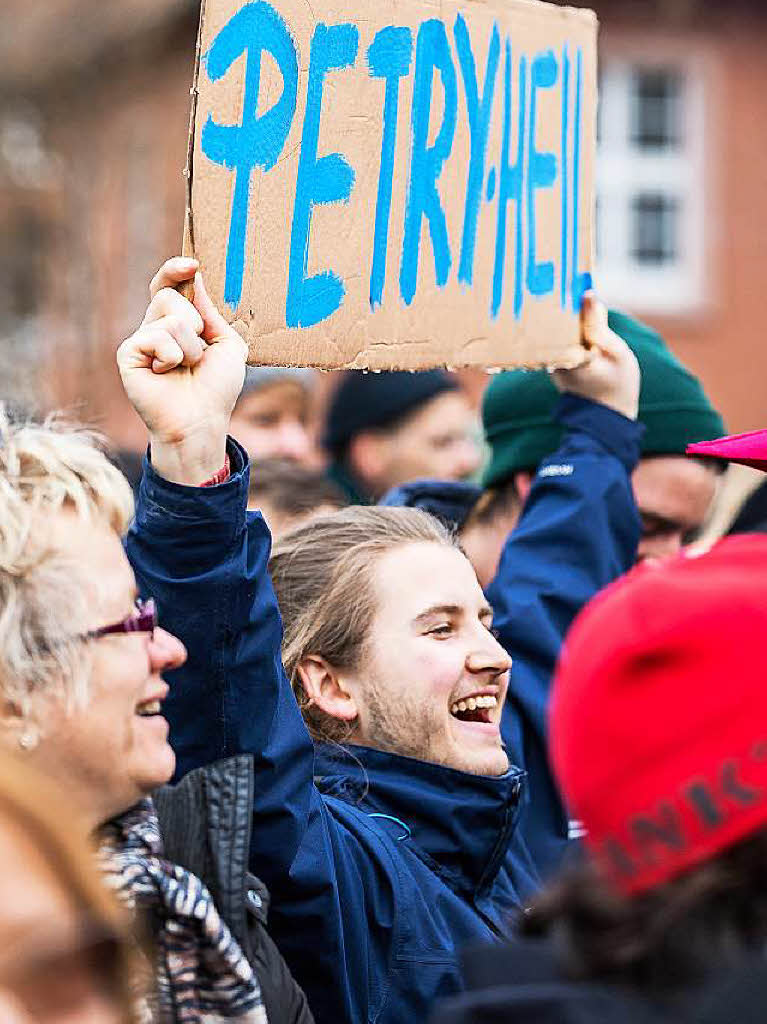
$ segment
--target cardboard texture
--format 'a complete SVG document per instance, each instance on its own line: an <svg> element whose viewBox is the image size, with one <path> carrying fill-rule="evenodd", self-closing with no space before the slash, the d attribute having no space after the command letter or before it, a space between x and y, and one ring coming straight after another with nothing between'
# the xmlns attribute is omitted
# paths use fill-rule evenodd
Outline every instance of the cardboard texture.
<svg viewBox="0 0 767 1024"><path fill-rule="evenodd" d="M327 0L281 0L279 9L264 1L205 0L202 8L190 127L185 253L199 258L210 294L249 344L252 364L369 368L572 366L582 361L577 310L591 268L596 92L596 19L593 13L526 0L385 0L356 4Z"/></svg>

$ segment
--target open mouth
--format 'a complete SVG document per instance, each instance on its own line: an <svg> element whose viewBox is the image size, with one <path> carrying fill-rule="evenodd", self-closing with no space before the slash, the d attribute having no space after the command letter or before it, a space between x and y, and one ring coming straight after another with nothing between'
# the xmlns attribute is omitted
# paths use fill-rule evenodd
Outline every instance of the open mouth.
<svg viewBox="0 0 767 1024"><path fill-rule="evenodd" d="M454 703L451 707L451 714L460 721L492 724L494 720L494 712L498 704L497 697L493 695L482 695L474 697L470 697Z"/></svg>
<svg viewBox="0 0 767 1024"><path fill-rule="evenodd" d="M162 701L156 698L139 703L136 706L135 714L140 717L153 717L161 715Z"/></svg>

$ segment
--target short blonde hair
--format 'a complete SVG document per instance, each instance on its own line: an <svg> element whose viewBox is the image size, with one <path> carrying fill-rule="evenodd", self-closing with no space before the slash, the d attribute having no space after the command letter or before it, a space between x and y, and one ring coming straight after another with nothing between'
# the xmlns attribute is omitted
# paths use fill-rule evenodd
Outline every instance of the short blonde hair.
<svg viewBox="0 0 767 1024"><path fill-rule="evenodd" d="M375 597L372 572L379 557L400 546L413 543L434 543L452 548L458 546L456 539L441 522L422 510L399 507L351 507L320 516L281 537L275 544L269 567L284 625L283 663L312 736L317 741L341 742L348 737L349 725L327 715L311 705L301 683L298 668L302 659L311 654L320 655L336 668L356 668L361 663L375 612Z"/></svg>
<svg viewBox="0 0 767 1024"><path fill-rule="evenodd" d="M121 536L125 532L133 514L133 497L127 480L108 459L97 436L55 415L41 424L12 421L0 403L0 695L13 704L21 716L29 716L37 695L52 695L82 704L88 688L84 646L72 636L88 614L82 584L66 554L48 543L46 525L57 511L70 507L84 523L104 521Z"/></svg>

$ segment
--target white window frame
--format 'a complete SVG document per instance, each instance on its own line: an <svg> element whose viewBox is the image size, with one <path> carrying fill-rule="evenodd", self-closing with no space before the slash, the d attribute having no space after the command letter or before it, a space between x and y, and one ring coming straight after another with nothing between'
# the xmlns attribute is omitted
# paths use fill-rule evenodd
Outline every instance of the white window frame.
<svg viewBox="0 0 767 1024"><path fill-rule="evenodd" d="M596 184L599 208L595 278L598 291L608 303L644 314L682 315L700 312L706 301L706 135L707 85L704 62L691 53L660 52L656 45L614 52L607 48L600 62L601 79ZM671 68L679 72L683 85L680 99L681 137L679 148L655 152L634 147L631 140L631 102L633 70L638 67L654 71ZM633 257L632 199L643 192L665 194L678 199L676 260L656 266L641 265Z"/></svg>

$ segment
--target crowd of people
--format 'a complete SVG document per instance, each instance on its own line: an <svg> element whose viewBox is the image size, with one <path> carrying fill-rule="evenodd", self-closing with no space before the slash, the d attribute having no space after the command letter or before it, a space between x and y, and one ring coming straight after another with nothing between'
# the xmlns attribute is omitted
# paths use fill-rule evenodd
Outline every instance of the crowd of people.
<svg viewBox="0 0 767 1024"><path fill-rule="evenodd" d="M699 383L651 329L586 294L580 315L586 361L578 369L494 374L477 414L462 381L446 372L346 374L325 397L322 430L311 425L318 380L310 370L246 367L246 345L211 302L195 261L174 257L153 277L145 320L116 352L123 387L149 434L141 471L130 483L93 433L56 415L40 422L0 409L0 682L4 707L0 773L0 934L0 1017L5 1021L387 1024L744 1022L763 1018L767 932L767 730L762 721L761 631L767 624L758 566L767 562L767 538L745 534L690 548L707 522L728 458L760 463L761 437L719 441L725 426Z"/></svg>

